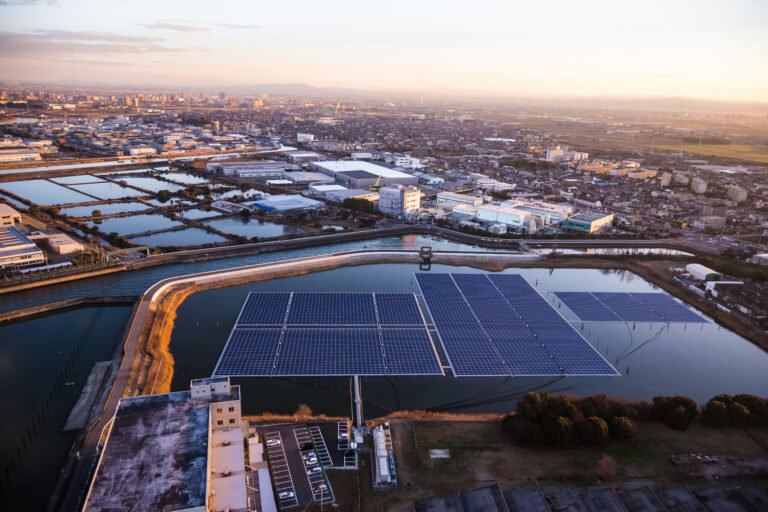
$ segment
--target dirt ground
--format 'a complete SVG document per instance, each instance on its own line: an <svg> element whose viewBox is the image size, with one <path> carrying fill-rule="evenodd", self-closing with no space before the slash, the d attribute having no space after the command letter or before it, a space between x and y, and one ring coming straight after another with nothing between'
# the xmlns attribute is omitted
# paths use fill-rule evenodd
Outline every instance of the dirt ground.
<svg viewBox="0 0 768 512"><path fill-rule="evenodd" d="M683 481L685 477L667 459L671 453L727 454L734 455L756 455L768 453L768 429L746 431L738 429L719 430L695 424L687 432L678 432L656 423L640 423L637 437L627 443L612 442L605 446L596 448L553 449L515 447L508 441L497 421L463 422L413 422L409 420L393 420L391 423L400 485L397 491L376 494L371 490L370 459L362 456L360 472L331 471L330 476L341 510L359 511L412 510L413 501L460 490L470 489L497 482L502 485L521 484L534 480L588 485L597 483L596 468L599 459L606 454L615 460L616 472L613 481L648 479L661 483ZM430 449L449 449L450 459L430 459Z"/></svg>

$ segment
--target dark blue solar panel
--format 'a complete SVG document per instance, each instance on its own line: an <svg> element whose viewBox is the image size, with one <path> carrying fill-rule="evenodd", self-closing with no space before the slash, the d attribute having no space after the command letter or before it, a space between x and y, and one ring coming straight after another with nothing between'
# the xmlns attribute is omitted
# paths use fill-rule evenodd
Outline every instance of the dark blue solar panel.
<svg viewBox="0 0 768 512"><path fill-rule="evenodd" d="M372 294L366 293L294 293L291 301L288 321L288 325L377 325L376 314Z"/></svg>
<svg viewBox="0 0 768 512"><path fill-rule="evenodd" d="M513 375L549 375L562 373L560 368L544 345L536 339L532 331L526 327L525 323L509 305L506 300L492 284L484 274L453 274L453 278L468 301L492 342L509 373Z"/></svg>
<svg viewBox="0 0 768 512"><path fill-rule="evenodd" d="M385 325L423 325L423 321L414 294L405 294L385 293L383 294L375 294L375 300L378 311L380 324Z"/></svg>
<svg viewBox="0 0 768 512"><path fill-rule="evenodd" d="M443 348L456 376L508 375L509 374L500 357L488 337L483 331L450 275L418 273L416 278L425 299L431 317L436 326Z"/></svg>
<svg viewBox="0 0 768 512"><path fill-rule="evenodd" d="M560 368L561 373L567 375L617 375L615 369L577 332L573 328L522 276L513 274L488 275L489 281L495 286L530 329L536 338L547 350L552 355L554 363Z"/></svg>
<svg viewBox="0 0 768 512"><path fill-rule="evenodd" d="M373 294L303 293L286 294L278 293L253 293L248 296L213 375L253 376L392 375L444 374L413 294L379 294L381 322L377 322L377 311ZM286 314L292 325L284 324Z"/></svg>
<svg viewBox="0 0 768 512"><path fill-rule="evenodd" d="M249 293L240 315L237 321L237 325L282 325L284 321L286 309L290 297L290 293L255 293Z"/></svg>
<svg viewBox="0 0 768 512"><path fill-rule="evenodd" d="M630 295L629 293L613 292L594 292L593 295L599 300L607 306L624 321L655 322L662 321L662 317Z"/></svg>
<svg viewBox="0 0 768 512"><path fill-rule="evenodd" d="M274 375L292 376L309 375L381 375L386 374L379 335L377 328L346 328L328 329L322 328L308 329L299 328L286 330L277 359L278 363Z"/></svg>
<svg viewBox="0 0 768 512"><path fill-rule="evenodd" d="M664 321L669 322L680 322L707 323L707 321L670 296L663 293L631 293L632 297L651 309L656 313L661 316Z"/></svg>
<svg viewBox="0 0 768 512"><path fill-rule="evenodd" d="M235 328L232 332L214 372L214 376L268 376L272 374L275 357L281 333L281 329L269 329Z"/></svg>
<svg viewBox="0 0 768 512"><path fill-rule="evenodd" d="M617 316L614 312L590 293L586 292L556 292L557 297L582 320L587 321L621 321L621 318Z"/></svg>
<svg viewBox="0 0 768 512"><path fill-rule="evenodd" d="M443 373L426 330L422 329L384 329L381 331L383 342L383 346L386 357L387 375L442 375Z"/></svg>

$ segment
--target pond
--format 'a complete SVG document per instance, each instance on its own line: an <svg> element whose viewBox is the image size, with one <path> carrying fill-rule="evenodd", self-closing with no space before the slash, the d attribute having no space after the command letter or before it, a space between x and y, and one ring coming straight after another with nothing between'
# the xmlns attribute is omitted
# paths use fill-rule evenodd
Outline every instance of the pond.
<svg viewBox="0 0 768 512"><path fill-rule="evenodd" d="M95 197L102 200L109 200L147 196L148 194L133 188L128 187L124 187L117 183L108 182L102 183L93 183L74 185L68 185L72 188L78 191Z"/></svg>
<svg viewBox="0 0 768 512"><path fill-rule="evenodd" d="M122 181L131 186L144 190L156 193L162 190L166 190L173 193L185 189L185 186L159 180L153 177L135 176L121 176L113 178L117 181Z"/></svg>
<svg viewBox="0 0 768 512"><path fill-rule="evenodd" d="M175 172L167 172L169 173L162 174L161 177L179 184L188 185L202 185L207 184L210 182L203 178L193 175L185 173Z"/></svg>
<svg viewBox="0 0 768 512"><path fill-rule="evenodd" d="M93 198L69 189L46 180L39 179L31 180L8 182L0 183L0 190L4 190L22 198L26 199L36 204L46 206L50 205L74 203L93 202Z"/></svg>
<svg viewBox="0 0 768 512"><path fill-rule="evenodd" d="M156 214L144 214L132 216L109 218L96 221L91 220L87 223L91 226L97 226L101 232L106 233L116 232L118 235L123 236L167 229L184 225L180 222L172 220L162 215Z"/></svg>
<svg viewBox="0 0 768 512"><path fill-rule="evenodd" d="M144 211L152 207L140 202L128 202L126 203L116 203L87 206L79 206L64 208L60 209L60 213L72 217L91 217L93 210L99 210L102 215L109 215L121 213Z"/></svg>
<svg viewBox="0 0 768 512"><path fill-rule="evenodd" d="M244 219L241 217L229 217L221 219L206 221L204 224L223 232L248 238L272 238L286 235L301 234L303 231L300 227L269 222L256 219Z"/></svg>
<svg viewBox="0 0 768 512"><path fill-rule="evenodd" d="M226 238L214 233L209 233L202 229L190 227L182 230L171 231L149 235L131 238L129 242L139 245L147 245L153 247L185 247L208 244L228 242Z"/></svg>

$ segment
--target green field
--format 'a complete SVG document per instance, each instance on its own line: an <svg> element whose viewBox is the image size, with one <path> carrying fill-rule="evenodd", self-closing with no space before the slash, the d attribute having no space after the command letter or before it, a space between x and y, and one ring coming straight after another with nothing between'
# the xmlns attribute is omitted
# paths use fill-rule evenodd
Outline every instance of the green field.
<svg viewBox="0 0 768 512"><path fill-rule="evenodd" d="M728 144L718 145L693 145L656 145L654 148L672 151L682 151L703 156L728 158L738 160L768 164L768 148L754 145L732 145Z"/></svg>

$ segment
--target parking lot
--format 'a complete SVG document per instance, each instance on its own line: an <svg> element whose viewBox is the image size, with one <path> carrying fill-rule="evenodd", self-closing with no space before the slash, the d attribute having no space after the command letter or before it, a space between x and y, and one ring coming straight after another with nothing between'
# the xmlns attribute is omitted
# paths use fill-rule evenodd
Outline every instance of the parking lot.
<svg viewBox="0 0 768 512"><path fill-rule="evenodd" d="M357 468L357 456L349 450L349 428L346 422L306 423L293 423L266 425L252 425L259 433L265 444L267 457L278 506L280 510L302 509L309 505L327 505L335 502L335 495L325 472L329 468Z"/></svg>

